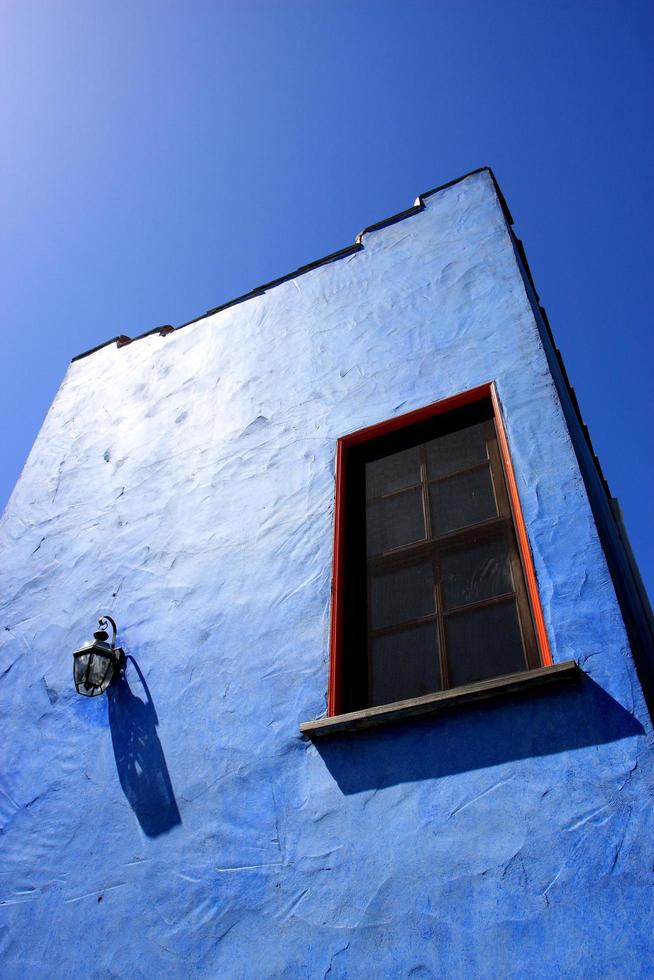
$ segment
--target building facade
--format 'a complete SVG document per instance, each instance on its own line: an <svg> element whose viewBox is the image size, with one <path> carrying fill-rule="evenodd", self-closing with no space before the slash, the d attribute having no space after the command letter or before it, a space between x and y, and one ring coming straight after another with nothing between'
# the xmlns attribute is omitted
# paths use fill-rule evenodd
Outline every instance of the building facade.
<svg viewBox="0 0 654 980"><path fill-rule="evenodd" d="M595 977L651 977L654 835L652 802L651 629L646 603L615 503L606 491L502 196L488 168L419 197L414 208L365 230L353 246L265 286L179 329L163 328L135 340L120 338L72 361L2 520L2 636L0 700L3 728L0 954L5 978ZM474 425L493 425L500 453L492 485L505 480L506 508L480 518L510 537L526 610L516 636L533 630L532 653L519 671L506 653L508 628L489 618L465 642L501 635L495 670L460 674L444 580L434 604L402 615L439 638L443 674L424 680L426 657L408 681L405 667L419 641L389 648L396 578L382 594L382 625L356 648L352 636L370 616L371 579L355 572L364 510L344 484L344 457L356 444L371 449L361 466L422 446L425 508L434 508L437 477L428 446ZM104 613L115 617L126 660L125 673L100 697L79 697L72 683L72 654ZM458 475L488 465L484 462L450 463ZM407 574L405 559L378 574ZM452 416L473 403L484 416ZM441 568L447 548L424 559Z"/></svg>

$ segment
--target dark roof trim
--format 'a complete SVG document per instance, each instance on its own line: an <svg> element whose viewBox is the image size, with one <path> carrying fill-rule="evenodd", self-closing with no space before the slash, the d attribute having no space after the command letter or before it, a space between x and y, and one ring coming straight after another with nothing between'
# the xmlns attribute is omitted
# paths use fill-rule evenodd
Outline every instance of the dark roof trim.
<svg viewBox="0 0 654 980"><path fill-rule="evenodd" d="M424 200L429 197L486 170L490 175L507 220L512 223L511 215L492 171L490 167L484 166L476 169L429 191L419 195L414 206L366 227L357 235L355 243L300 267L294 271L255 288L247 293L226 302L172 329L181 329L231 307L264 294L272 288L322 266L357 253L363 249L363 235L382 229L423 211L425 207ZM163 336L173 331L167 327L156 327L133 338L120 335L81 353L72 358L73 362L88 356L113 343L123 346L129 343L157 333Z"/></svg>
<svg viewBox="0 0 654 980"><path fill-rule="evenodd" d="M356 242L361 245L364 234L382 229L423 211L424 209L424 204L422 199L422 195L417 199L420 202L409 208L390 217L365 228L357 235Z"/></svg>
<svg viewBox="0 0 654 980"><path fill-rule="evenodd" d="M654 616L624 524L619 503L612 495L592 443L589 431L583 419L575 391L570 382L561 353L556 344L548 317L536 289L523 244L507 221L507 228L514 250L517 263L550 368L550 373L557 391L599 536L612 580L646 703L654 721Z"/></svg>
<svg viewBox="0 0 654 980"><path fill-rule="evenodd" d="M355 254L364 247L356 242L354 245L346 247L311 263L300 267L293 272L266 283L243 295L211 309L204 314L180 325L177 330L255 297L264 295L270 289L314 269L340 259L349 255Z"/></svg>

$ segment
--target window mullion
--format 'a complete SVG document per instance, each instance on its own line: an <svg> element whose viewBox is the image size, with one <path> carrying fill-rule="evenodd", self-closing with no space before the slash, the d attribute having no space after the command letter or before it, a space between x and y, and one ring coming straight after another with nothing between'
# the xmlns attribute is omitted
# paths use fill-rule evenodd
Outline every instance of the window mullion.
<svg viewBox="0 0 654 980"><path fill-rule="evenodd" d="M443 690L449 688L443 612L443 601L441 581L442 577L440 557L437 549L431 548L431 558L434 578L435 606L437 614L438 652L441 679L441 686ZM420 447L420 466L425 526L428 541L432 541L434 536L431 514L431 505L429 493L429 489L426 447L423 443Z"/></svg>
<svg viewBox="0 0 654 980"><path fill-rule="evenodd" d="M443 598L441 565L440 556L437 551L433 551L433 561L438 619L439 656L440 664L442 689L445 690L450 687L445 634L445 627L443 609Z"/></svg>

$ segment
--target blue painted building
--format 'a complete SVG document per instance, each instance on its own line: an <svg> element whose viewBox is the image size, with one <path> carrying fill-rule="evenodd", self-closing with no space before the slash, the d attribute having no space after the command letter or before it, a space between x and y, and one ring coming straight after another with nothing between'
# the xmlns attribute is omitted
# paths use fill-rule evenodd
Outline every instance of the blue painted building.
<svg viewBox="0 0 654 980"><path fill-rule="evenodd" d="M0 707L4 732L0 792L0 958L4 978L86 978L651 977L654 967L651 920L654 891L651 689L651 620L617 507L606 490L508 212L490 170L484 169L420 197L411 209L365 230L353 245L184 325L111 342L72 361L2 520ZM385 709L389 695L347 694L353 651L347 614L330 628L337 440L430 406L455 406L451 399L492 384L496 430L506 436L503 472L520 554L540 658L510 677L401 687L400 708ZM79 697L72 683L72 654L104 612L116 617L126 672L100 698ZM343 497L340 531L348 548L363 512ZM407 617L438 624L443 645L448 623L438 610ZM332 683L331 713L356 717L322 723ZM434 506L433 476L426 470L425 507ZM355 607L366 584L343 585ZM339 573L357 578L348 557Z"/></svg>

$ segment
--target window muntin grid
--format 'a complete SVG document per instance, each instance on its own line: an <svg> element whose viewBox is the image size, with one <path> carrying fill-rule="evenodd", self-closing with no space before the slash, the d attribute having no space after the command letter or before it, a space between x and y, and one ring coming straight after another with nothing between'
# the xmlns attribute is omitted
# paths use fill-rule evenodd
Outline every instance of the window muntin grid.
<svg viewBox="0 0 654 980"><path fill-rule="evenodd" d="M378 455L365 463L367 638L367 702L370 706L417 696L539 665L538 654L493 419L487 417L458 426L416 444Z"/></svg>

